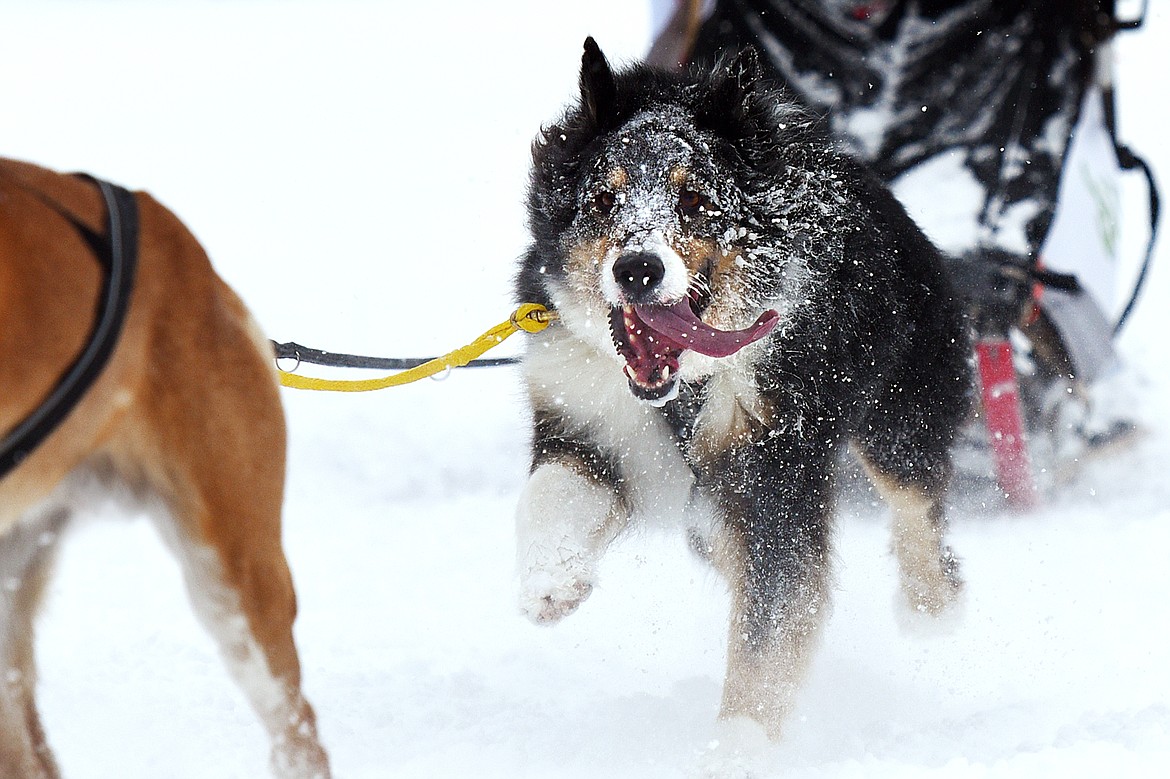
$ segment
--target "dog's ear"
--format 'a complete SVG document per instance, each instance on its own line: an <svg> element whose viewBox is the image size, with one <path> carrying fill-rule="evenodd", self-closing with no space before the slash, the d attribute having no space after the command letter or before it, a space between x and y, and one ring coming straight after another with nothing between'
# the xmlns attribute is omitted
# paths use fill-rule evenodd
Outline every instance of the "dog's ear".
<svg viewBox="0 0 1170 779"><path fill-rule="evenodd" d="M750 91L753 86L759 81L762 75L758 51L750 44L741 49L727 60L724 65L727 80L740 90L744 92Z"/></svg>
<svg viewBox="0 0 1170 779"><path fill-rule="evenodd" d="M734 78L739 86L746 90L760 80L762 73L758 52L755 47L749 44L744 47L734 56L728 64L729 77Z"/></svg>
<svg viewBox="0 0 1170 779"><path fill-rule="evenodd" d="M585 39L580 78L580 86L583 106L591 118L600 126L606 126L615 114L616 89L613 71L595 40L591 36Z"/></svg>
<svg viewBox="0 0 1170 779"><path fill-rule="evenodd" d="M716 66L714 77L715 81L714 88L717 98L727 105L735 105L743 101L744 97L751 93L762 77L762 72L758 53L753 46L747 45L736 53L721 60Z"/></svg>

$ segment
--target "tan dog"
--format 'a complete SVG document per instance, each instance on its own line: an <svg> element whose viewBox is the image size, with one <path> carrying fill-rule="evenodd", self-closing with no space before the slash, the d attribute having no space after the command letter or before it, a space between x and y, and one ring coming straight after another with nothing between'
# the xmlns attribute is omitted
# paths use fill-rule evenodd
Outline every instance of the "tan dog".
<svg viewBox="0 0 1170 779"><path fill-rule="evenodd" d="M161 532L181 563L195 612L218 643L231 673L246 693L272 738L272 770L280 777L328 777L328 759L318 740L313 710L302 694L300 665L291 630L297 604L280 536L286 430L269 346L237 297L214 272L203 249L177 218L148 195L138 192L140 250L136 284L120 341L103 373L65 422L0 483L0 628L0 777L54 777L59 775L36 710L32 626L58 536L72 509L95 488L118 488L154 509ZM104 270L76 224L102 237L106 233L104 204L94 183L14 161L0 160L0 434L6 433L37 407L87 341Z"/></svg>

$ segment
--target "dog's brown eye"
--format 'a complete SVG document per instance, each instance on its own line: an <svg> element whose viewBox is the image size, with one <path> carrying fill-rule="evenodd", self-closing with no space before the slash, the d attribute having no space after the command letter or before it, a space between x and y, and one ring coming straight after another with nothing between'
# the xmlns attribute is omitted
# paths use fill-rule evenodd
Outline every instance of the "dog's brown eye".
<svg viewBox="0 0 1170 779"><path fill-rule="evenodd" d="M690 216L694 216L704 209L706 203L706 199L703 195L696 191L684 188L679 195L679 207L683 214Z"/></svg>
<svg viewBox="0 0 1170 779"><path fill-rule="evenodd" d="M616 197L614 193L609 191L602 191L595 196L594 200L594 204L597 210L603 214L609 214L613 209L616 203Z"/></svg>

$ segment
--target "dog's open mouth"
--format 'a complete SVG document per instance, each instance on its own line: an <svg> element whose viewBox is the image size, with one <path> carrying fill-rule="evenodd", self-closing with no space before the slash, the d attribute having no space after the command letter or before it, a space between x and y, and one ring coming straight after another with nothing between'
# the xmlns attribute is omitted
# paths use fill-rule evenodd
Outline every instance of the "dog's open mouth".
<svg viewBox="0 0 1170 779"><path fill-rule="evenodd" d="M680 355L689 349L711 357L727 357L767 335L777 324L779 316L775 310L765 311L753 324L742 330L722 331L703 322L689 297L672 304L638 304L615 307L611 310L610 322L613 339L619 353L626 361L625 371L632 391L640 398L661 404L670 400L675 394Z"/></svg>

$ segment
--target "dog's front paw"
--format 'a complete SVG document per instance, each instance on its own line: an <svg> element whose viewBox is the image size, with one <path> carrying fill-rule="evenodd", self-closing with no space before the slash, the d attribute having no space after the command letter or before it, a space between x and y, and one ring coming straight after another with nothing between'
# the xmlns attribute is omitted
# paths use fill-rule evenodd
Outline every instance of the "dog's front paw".
<svg viewBox="0 0 1170 779"><path fill-rule="evenodd" d="M540 568L529 571L521 584L520 603L521 611L536 624L552 624L573 612L592 593L593 585L584 571L573 571L563 568L555 569Z"/></svg>

